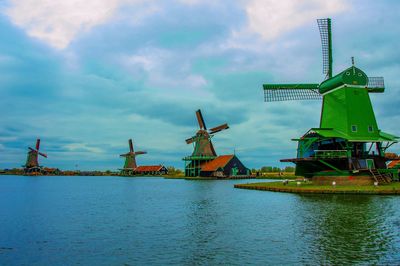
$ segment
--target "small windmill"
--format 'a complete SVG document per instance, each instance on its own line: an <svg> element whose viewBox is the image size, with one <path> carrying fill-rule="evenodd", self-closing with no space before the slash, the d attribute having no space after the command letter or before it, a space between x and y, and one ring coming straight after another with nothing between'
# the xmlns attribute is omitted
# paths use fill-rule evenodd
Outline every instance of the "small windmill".
<svg viewBox="0 0 400 266"><path fill-rule="evenodd" d="M190 144L194 143L194 150L191 156L185 157L183 160L187 162L185 166L185 172L186 176L198 176L200 169L202 164L215 158L217 155L213 146L211 139L215 134L221 131L229 128L228 124L226 123L208 130L205 123L200 109L196 111L196 115L198 122L199 126L199 130L197 131L196 135L186 140L186 144Z"/></svg>
<svg viewBox="0 0 400 266"><path fill-rule="evenodd" d="M296 164L296 174L309 177L327 175L348 176L357 173L372 175L376 180L381 178L375 174L375 168L386 171L385 156L385 150L397 141L397 137L383 132L378 127L370 99L369 93L384 93L384 79L380 77L369 77L360 69L354 66L354 58L351 66L333 77L332 39L331 28L331 19L317 19L322 44L323 60L323 72L326 76L324 81L320 83L288 84L263 84L265 102L280 101L322 99L322 107L320 119L320 127L311 129L298 140L298 151L297 158L280 160L284 162L292 162ZM376 147L376 153L370 151L374 143ZM370 144L369 149L366 144ZM383 145L384 141L388 144Z"/></svg>
<svg viewBox="0 0 400 266"><path fill-rule="evenodd" d="M27 173L41 173L41 167L39 164L38 159L39 155L43 157L47 158L47 155L43 153L39 152L40 146L40 139L37 139L35 149L29 147L26 163L23 167L24 167L24 172Z"/></svg>
<svg viewBox="0 0 400 266"><path fill-rule="evenodd" d="M121 169L121 175L132 175L134 171L137 167L136 160L136 156L138 155L145 154L148 152L142 151L134 151L133 143L132 139L129 139L129 152L125 154L120 155L120 157L125 157L125 163L123 169Z"/></svg>

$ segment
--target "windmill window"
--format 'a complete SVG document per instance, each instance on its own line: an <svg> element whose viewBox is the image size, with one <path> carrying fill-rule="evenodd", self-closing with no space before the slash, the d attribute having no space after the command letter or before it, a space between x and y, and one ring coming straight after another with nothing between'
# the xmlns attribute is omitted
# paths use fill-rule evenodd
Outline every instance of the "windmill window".
<svg viewBox="0 0 400 266"><path fill-rule="evenodd" d="M357 132L357 126L356 125L352 125L351 128L352 133L353 132Z"/></svg>
<svg viewBox="0 0 400 266"><path fill-rule="evenodd" d="M349 76L350 74L350 72L346 72L346 75Z"/></svg>
<svg viewBox="0 0 400 266"><path fill-rule="evenodd" d="M368 126L368 132L373 132L373 126Z"/></svg>
<svg viewBox="0 0 400 266"><path fill-rule="evenodd" d="M358 73L358 76L361 77L363 75L360 73Z"/></svg>

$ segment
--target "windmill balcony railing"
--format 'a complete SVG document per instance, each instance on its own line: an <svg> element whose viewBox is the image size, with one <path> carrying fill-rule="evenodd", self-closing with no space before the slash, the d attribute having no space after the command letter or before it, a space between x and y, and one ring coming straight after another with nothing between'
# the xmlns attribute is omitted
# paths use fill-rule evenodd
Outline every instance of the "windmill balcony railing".
<svg viewBox="0 0 400 266"><path fill-rule="evenodd" d="M349 151L345 150L314 150L315 154L314 156L315 158L326 159L345 158L351 157L350 156Z"/></svg>
<svg viewBox="0 0 400 266"><path fill-rule="evenodd" d="M199 155L195 156L188 156L183 158L183 160L187 161L188 160L211 160L216 158L216 156L210 156Z"/></svg>

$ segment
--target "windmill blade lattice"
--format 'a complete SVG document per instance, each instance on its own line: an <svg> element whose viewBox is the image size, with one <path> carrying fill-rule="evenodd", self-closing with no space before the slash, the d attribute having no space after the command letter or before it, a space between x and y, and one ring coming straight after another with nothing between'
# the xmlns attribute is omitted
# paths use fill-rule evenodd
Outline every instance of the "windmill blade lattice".
<svg viewBox="0 0 400 266"><path fill-rule="evenodd" d="M384 92L385 86L384 82L384 78L382 77L368 77L368 85L367 83L368 92Z"/></svg>
<svg viewBox="0 0 400 266"><path fill-rule="evenodd" d="M322 46L323 62L323 74L325 74L327 79L332 77L332 60L333 62L332 53L332 48L331 27L331 19L327 18L325 19L317 19L318 26L319 28Z"/></svg>
<svg viewBox="0 0 400 266"><path fill-rule="evenodd" d="M321 95L318 91L318 84L263 84L264 92L264 101L267 102L280 101L303 100L318 100L323 99Z"/></svg>

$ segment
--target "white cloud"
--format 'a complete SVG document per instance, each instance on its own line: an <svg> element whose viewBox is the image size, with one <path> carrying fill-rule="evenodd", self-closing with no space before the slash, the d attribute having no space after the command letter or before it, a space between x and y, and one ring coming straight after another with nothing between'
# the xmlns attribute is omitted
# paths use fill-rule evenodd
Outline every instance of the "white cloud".
<svg viewBox="0 0 400 266"><path fill-rule="evenodd" d="M14 62L15 61L15 57L14 59L13 57L8 55L0 54L0 64L9 64Z"/></svg>
<svg viewBox="0 0 400 266"><path fill-rule="evenodd" d="M286 0L250 0L247 4L245 8L248 19L247 31L254 32L262 36L263 39L270 41L278 37L279 35L301 26L313 20L341 12L349 8L344 0L332 0L328 1L314 0L304 0L300 1Z"/></svg>
<svg viewBox="0 0 400 266"><path fill-rule="evenodd" d="M72 143L64 145L64 148L70 151L82 151L94 153L101 153L104 151L101 149L96 147L92 147L84 143Z"/></svg>
<svg viewBox="0 0 400 266"><path fill-rule="evenodd" d="M28 35L45 42L58 49L65 49L70 43L80 32L84 32L89 30L93 27L104 23L112 17L119 6L128 2L131 4L142 2L139 0L70 0L64 1L42 0L12 0L12 5L6 11L12 22L27 31Z"/></svg>
<svg viewBox="0 0 400 266"><path fill-rule="evenodd" d="M13 137L9 136L5 137L7 136L0 136L0 141L3 142L9 142L17 140L17 137Z"/></svg>
<svg viewBox="0 0 400 266"><path fill-rule="evenodd" d="M137 67L142 69L146 71L153 71L157 69L162 68L164 61L170 60L171 53L166 50L155 48L147 48L142 50L135 54L128 56L122 56L122 63L129 68L133 67Z"/></svg>
<svg viewBox="0 0 400 266"><path fill-rule="evenodd" d="M137 53L130 55L124 55L119 58L120 64L126 69L136 78L144 76L149 86L158 93L163 94L163 97L169 97L171 94L171 88L175 90L174 97L180 97L178 91L183 92L189 90L192 92L202 96L212 96L204 89L208 84L208 82L204 76L191 72L190 61L191 59L180 53L174 53L168 50L150 47L137 51Z"/></svg>
<svg viewBox="0 0 400 266"><path fill-rule="evenodd" d="M47 43L51 46L58 49L64 49L80 34L88 31L94 27L105 23L114 17L121 6L134 6L138 12L130 13L129 22L138 25L144 18L160 11L160 4L152 1L136 0L72 0L64 1L42 0L11 0L11 5L4 11L14 24L24 29L28 35ZM248 23L245 28L233 32L233 40L244 33L256 33L260 35L266 40L272 40L282 33L289 31L319 17L335 14L344 10L348 7L343 0L322 1L318 0L306 0L302 1L282 0L278 1L270 0L250 0L245 2L244 8L248 18ZM180 4L193 5L205 2L195 0L179 0Z"/></svg>
<svg viewBox="0 0 400 266"><path fill-rule="evenodd" d="M200 0L178 0L178 2L179 2L186 5L194 5L202 3L204 3L204 1Z"/></svg>

